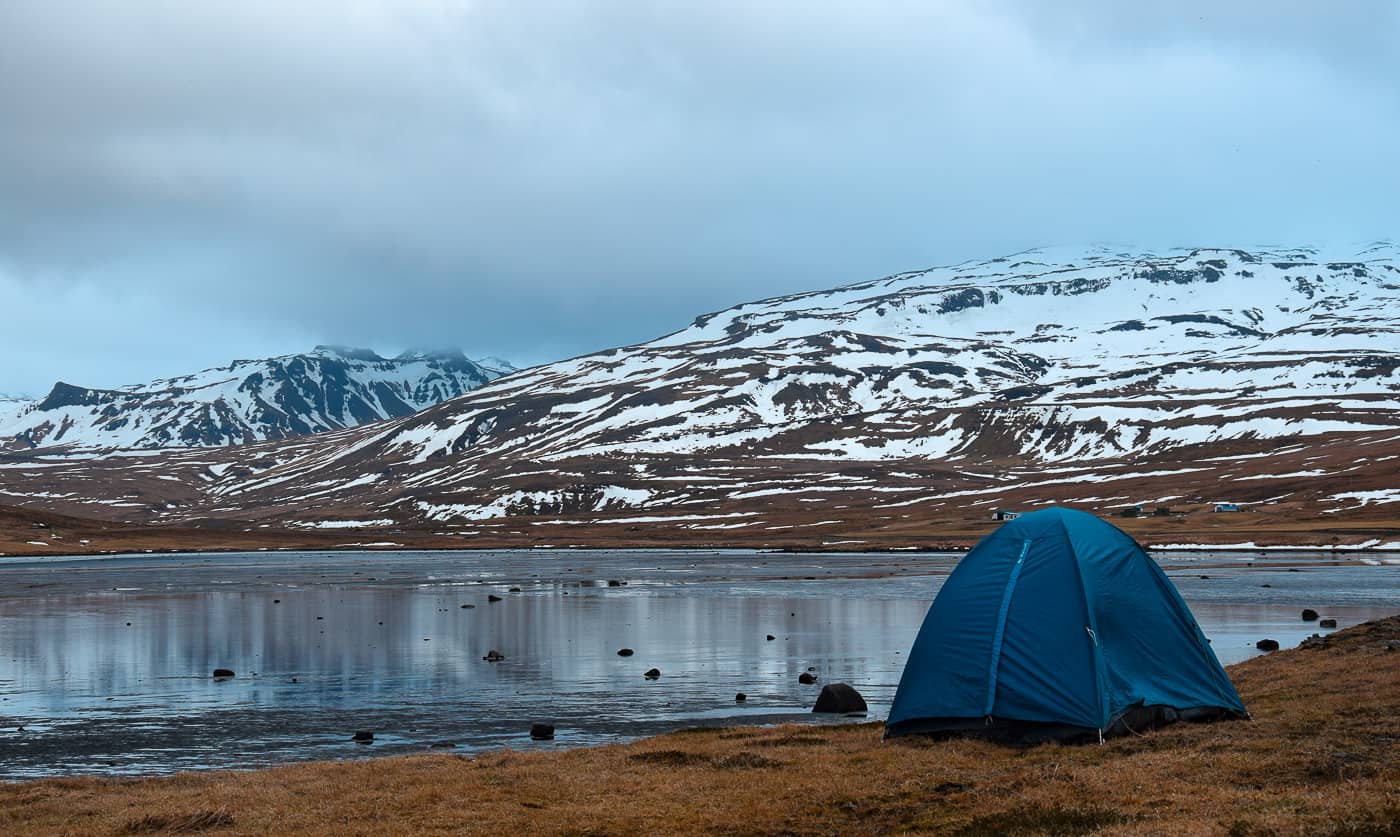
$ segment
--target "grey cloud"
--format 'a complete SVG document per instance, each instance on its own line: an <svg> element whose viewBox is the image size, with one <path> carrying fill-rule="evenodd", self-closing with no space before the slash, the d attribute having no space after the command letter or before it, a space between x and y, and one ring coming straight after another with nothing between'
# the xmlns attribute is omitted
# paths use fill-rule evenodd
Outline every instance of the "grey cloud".
<svg viewBox="0 0 1400 837"><path fill-rule="evenodd" d="M530 363L651 337L738 301L1043 244L1112 241L1158 245L1367 239L1395 234L1397 189L1395 7L1365 2L1329 9L1303 3L1173 4L1168 12L1101 0L1056 4L1003 0L991 3L446 3L417 0L208 3L11 0L0 12L0 303L28 308L0 346L25 361L0 376L0 389L41 388L58 376L108 386L209 362L331 341L379 346L449 343ZM128 353L102 350L139 331Z"/></svg>

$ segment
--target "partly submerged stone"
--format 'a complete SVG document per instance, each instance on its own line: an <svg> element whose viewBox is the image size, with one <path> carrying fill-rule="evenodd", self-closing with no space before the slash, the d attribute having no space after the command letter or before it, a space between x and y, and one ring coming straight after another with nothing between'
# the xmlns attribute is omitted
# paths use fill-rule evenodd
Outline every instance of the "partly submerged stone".
<svg viewBox="0 0 1400 837"><path fill-rule="evenodd" d="M844 683L831 683L823 686L812 712L817 713L863 714L869 711L866 702L857 690L848 684Z"/></svg>

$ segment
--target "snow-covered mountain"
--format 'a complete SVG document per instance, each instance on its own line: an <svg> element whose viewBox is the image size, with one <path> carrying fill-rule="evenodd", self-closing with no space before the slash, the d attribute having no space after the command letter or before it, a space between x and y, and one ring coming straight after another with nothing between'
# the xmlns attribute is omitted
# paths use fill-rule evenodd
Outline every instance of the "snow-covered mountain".
<svg viewBox="0 0 1400 837"><path fill-rule="evenodd" d="M1039 251L896 275L872 282L754 302L700 317L690 326L656 340L525 370L412 416L383 424L254 448L237 457L182 454L107 464L147 478L120 503L166 521L221 516L296 522L367 516L399 525L518 526L532 514L579 520L644 508L648 515L612 519L653 523L661 511L701 528L792 528L795 513L865 508L871 526L891 526L919 511L1006 502L1169 500L1182 497L1330 503L1333 511L1400 499L1400 307L1400 250L1385 242L1340 255L1305 249L1197 249L1156 253L1104 249ZM81 504L94 466L54 466L34 475L33 491L68 492Z"/></svg>
<svg viewBox="0 0 1400 837"><path fill-rule="evenodd" d="M410 351L393 358L382 358L370 350L320 345L310 353L236 362L185 376L111 390L92 389L60 382L42 399L0 405L0 449L61 448L86 451L237 445L322 432L410 414L481 386L514 370L508 363L494 358L481 362L469 360L458 351Z"/></svg>

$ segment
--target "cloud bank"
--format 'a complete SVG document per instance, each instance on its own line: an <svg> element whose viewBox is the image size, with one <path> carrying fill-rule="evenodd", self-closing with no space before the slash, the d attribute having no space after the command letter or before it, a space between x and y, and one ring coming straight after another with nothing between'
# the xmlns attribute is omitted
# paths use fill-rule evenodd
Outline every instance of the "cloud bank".
<svg viewBox="0 0 1400 837"><path fill-rule="evenodd" d="M1 390L42 391L56 378L103 387L328 341L395 348L449 344L527 364L649 338L736 302L1045 244L1107 242L1155 246L1356 241L1395 236L1400 223L1400 95L1400 6L1370 1L1329 8L1307 2L1176 3L1153 10L1106 0L1049 4L1019 0L907 3L448 2L444 0L305 0L301 3L13 0L0 5L0 282Z"/></svg>

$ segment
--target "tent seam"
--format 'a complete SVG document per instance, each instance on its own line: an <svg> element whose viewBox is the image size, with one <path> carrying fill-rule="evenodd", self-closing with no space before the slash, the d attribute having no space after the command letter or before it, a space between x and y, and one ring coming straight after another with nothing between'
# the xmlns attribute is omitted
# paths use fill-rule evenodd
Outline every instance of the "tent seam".
<svg viewBox="0 0 1400 837"><path fill-rule="evenodd" d="M988 686L984 714L990 717L994 708L999 664L1004 637L1005 626L1016 584L1033 540L1028 538L1023 541L1022 549L1010 573L1004 589L994 636L988 675Z"/></svg>
<svg viewBox="0 0 1400 837"><path fill-rule="evenodd" d="M1102 649L1098 639L1098 629L1091 602L1084 579L1076 542L1065 523L1063 515L1057 515L1057 520L1068 544L1075 573L1079 582L1085 617L1091 641L1091 651L1095 672L1097 702L1100 734L1108 725L1107 685L1106 669L1102 654Z"/></svg>

